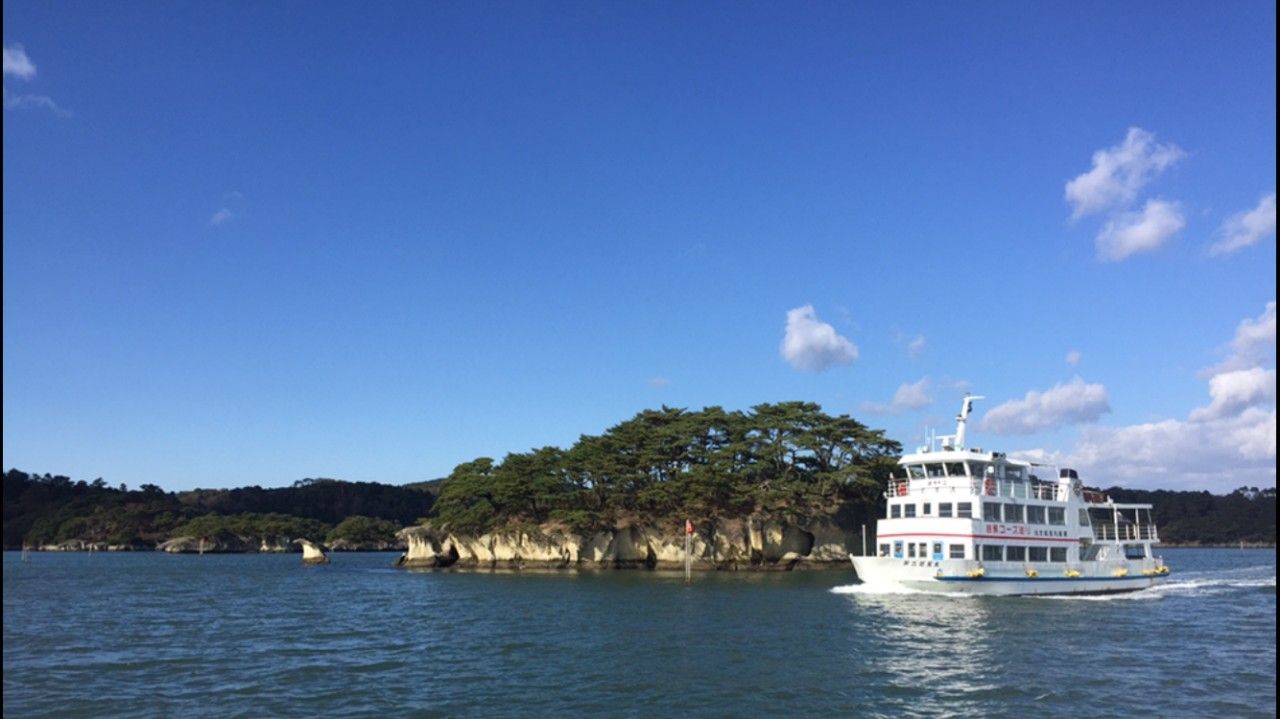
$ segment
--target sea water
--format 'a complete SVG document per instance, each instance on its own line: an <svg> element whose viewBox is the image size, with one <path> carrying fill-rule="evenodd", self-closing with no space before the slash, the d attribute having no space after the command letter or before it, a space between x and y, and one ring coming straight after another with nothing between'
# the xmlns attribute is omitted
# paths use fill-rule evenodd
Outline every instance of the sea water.
<svg viewBox="0 0 1280 719"><path fill-rule="evenodd" d="M1064 717L1270 717L1276 712L1276 551L1164 549L1173 573L1162 587L1131 594L1078 598L961 597L876 592L853 583L853 570L696 574L687 586L682 575L639 571L490 573L398 571L390 554L335 554L329 566L303 567L299 555L178 555L126 553L3 555L3 709L5 717L507 717L543 716Z"/></svg>

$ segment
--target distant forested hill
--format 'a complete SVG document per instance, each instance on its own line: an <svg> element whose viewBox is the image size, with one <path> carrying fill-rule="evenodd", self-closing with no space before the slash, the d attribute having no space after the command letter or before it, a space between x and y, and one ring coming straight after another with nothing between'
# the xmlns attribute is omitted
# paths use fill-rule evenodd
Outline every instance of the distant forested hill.
<svg viewBox="0 0 1280 719"><path fill-rule="evenodd" d="M426 490L369 482L351 482L329 479L306 479L284 488L265 489L257 486L233 489L201 490L172 493L148 483L133 491L122 485L114 488L101 479L89 482L58 475L34 475L11 468L3 477L3 541L6 548L80 540L121 546L152 547L195 518L210 515L281 515L316 522L329 529L350 517L362 516L406 526L429 514L435 497Z"/></svg>
<svg viewBox="0 0 1280 719"><path fill-rule="evenodd" d="M1173 544L1235 544L1239 542L1276 544L1276 488L1242 487L1227 495L1213 495L1206 491L1133 490L1114 487L1105 492L1117 503L1152 503L1155 521L1162 541Z"/></svg>

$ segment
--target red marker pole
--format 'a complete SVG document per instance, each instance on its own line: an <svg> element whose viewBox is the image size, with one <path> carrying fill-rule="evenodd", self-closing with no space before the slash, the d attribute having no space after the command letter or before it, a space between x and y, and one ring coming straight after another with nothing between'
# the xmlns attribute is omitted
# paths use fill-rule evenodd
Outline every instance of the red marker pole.
<svg viewBox="0 0 1280 719"><path fill-rule="evenodd" d="M686 519L685 535L686 573L686 583L691 582L691 540L694 530L691 520Z"/></svg>

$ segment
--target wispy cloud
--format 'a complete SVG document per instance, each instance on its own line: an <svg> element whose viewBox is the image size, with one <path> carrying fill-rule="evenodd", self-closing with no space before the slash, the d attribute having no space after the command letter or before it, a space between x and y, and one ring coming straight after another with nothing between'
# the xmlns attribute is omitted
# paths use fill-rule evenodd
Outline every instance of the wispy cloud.
<svg viewBox="0 0 1280 719"><path fill-rule="evenodd" d="M1177 204L1159 200L1149 200L1142 211L1123 214L1107 223L1097 237L1096 244L1099 259L1106 261L1118 261L1136 253L1155 250L1185 226L1185 221Z"/></svg>
<svg viewBox="0 0 1280 719"><path fill-rule="evenodd" d="M3 88L3 102L6 110L47 109L61 117L71 117L72 113L58 105L51 97L31 93L15 95L9 92L7 88Z"/></svg>
<svg viewBox="0 0 1280 719"><path fill-rule="evenodd" d="M1276 233L1276 194L1272 192L1262 198L1254 209L1233 215L1223 222L1217 233L1218 240L1207 250L1211 256L1228 254L1257 243L1262 238Z"/></svg>
<svg viewBox="0 0 1280 719"><path fill-rule="evenodd" d="M1097 421L1100 416L1110 411L1106 389L1102 384L1087 384L1077 376L1070 383L1060 384L1043 392L1030 390L1022 400L1012 400L996 406L984 415L981 425L983 429L1000 434L1028 434L1073 424Z"/></svg>
<svg viewBox="0 0 1280 719"><path fill-rule="evenodd" d="M924 335L917 335L907 343L907 351L909 356L914 359L920 356L923 352L926 346L926 341Z"/></svg>
<svg viewBox="0 0 1280 719"><path fill-rule="evenodd" d="M788 310L785 334L780 349L781 354L792 366L803 371L820 372L838 365L852 364L858 357L858 349L852 342L838 334L832 325L819 320L811 304Z"/></svg>
<svg viewBox="0 0 1280 719"><path fill-rule="evenodd" d="M1074 367L1079 365L1083 358L1083 356L1081 352L1074 350L1069 351L1065 357L1065 362L1070 366Z"/></svg>
<svg viewBox="0 0 1280 719"><path fill-rule="evenodd" d="M12 76L27 81L33 79L37 72L36 67L26 55L24 47L20 44L3 47L3 76Z"/></svg>
<svg viewBox="0 0 1280 719"><path fill-rule="evenodd" d="M3 104L6 111L34 109L46 109L61 117L70 117L71 113L57 104L52 98L46 95L26 93L11 93L7 85L3 89ZM11 77L26 82L33 80L37 73L37 68L27 55L22 45L17 44L3 47L3 76L6 80Z"/></svg>
<svg viewBox="0 0 1280 719"><path fill-rule="evenodd" d="M222 207L212 214L209 220L210 226L221 226L239 218L244 205L244 195L237 190L231 190L224 193L222 199Z"/></svg>
<svg viewBox="0 0 1280 719"><path fill-rule="evenodd" d="M905 383L899 386L890 402L886 403L866 402L862 403L861 408L865 413L879 415L896 414L924 407L932 403L931 388L931 383L928 377L924 377L914 383Z"/></svg>
<svg viewBox="0 0 1280 719"><path fill-rule="evenodd" d="M1154 134L1140 128L1134 127L1129 129L1123 141L1115 146L1097 151L1092 155L1092 169L1065 183L1065 197L1073 207L1072 218L1076 219L1117 206L1127 206L1136 199L1139 191L1156 175L1174 164L1186 155L1177 145L1156 143Z"/></svg>
<svg viewBox="0 0 1280 719"><path fill-rule="evenodd" d="M659 388L666 387L672 384L672 381L668 378L661 376L655 376L648 379L648 385Z"/></svg>

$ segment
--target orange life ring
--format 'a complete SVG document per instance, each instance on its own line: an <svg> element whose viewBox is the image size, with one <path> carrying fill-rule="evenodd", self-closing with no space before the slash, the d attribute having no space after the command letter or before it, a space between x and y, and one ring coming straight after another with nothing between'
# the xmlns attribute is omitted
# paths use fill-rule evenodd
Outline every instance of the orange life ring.
<svg viewBox="0 0 1280 719"><path fill-rule="evenodd" d="M996 483L994 479L989 478L984 480L984 491L986 495L994 496L996 493Z"/></svg>
<svg viewBox="0 0 1280 719"><path fill-rule="evenodd" d="M897 492L898 496L907 496L908 490L906 481L898 483L897 488Z"/></svg>

